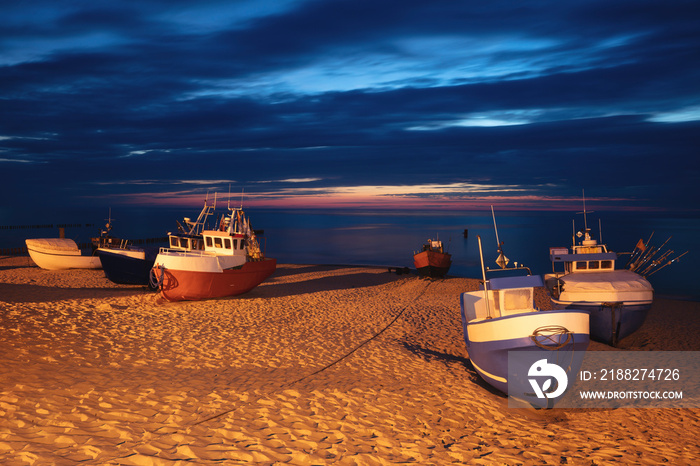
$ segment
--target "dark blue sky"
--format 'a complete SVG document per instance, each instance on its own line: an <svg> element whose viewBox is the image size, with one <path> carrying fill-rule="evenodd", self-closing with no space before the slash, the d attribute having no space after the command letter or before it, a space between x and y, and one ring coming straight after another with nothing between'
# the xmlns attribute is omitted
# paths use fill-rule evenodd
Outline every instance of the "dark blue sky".
<svg viewBox="0 0 700 466"><path fill-rule="evenodd" d="M0 36L0 166L2 177L0 213L10 220L20 209L83 205L97 207L138 204L200 205L207 191L246 193L247 206L326 206L470 209L494 204L500 209L578 209L583 188L593 209L673 210L697 215L700 196L700 5L697 1L531 1L199 0L77 1L27 0L3 3Z"/></svg>

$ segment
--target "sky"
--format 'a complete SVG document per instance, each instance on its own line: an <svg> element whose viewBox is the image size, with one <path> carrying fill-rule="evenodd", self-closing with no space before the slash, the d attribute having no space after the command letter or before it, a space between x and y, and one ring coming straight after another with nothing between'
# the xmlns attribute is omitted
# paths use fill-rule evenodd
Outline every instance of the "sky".
<svg viewBox="0 0 700 466"><path fill-rule="evenodd" d="M9 220L30 208L52 213L68 206L105 207L200 205L208 191L243 200L248 207L468 210L494 205L501 210L569 210L580 206L583 191L592 209L700 213L700 3L693 1L598 0L536 1L398 0L146 0L128 1L18 0L1 4L0 53L0 215Z"/></svg>

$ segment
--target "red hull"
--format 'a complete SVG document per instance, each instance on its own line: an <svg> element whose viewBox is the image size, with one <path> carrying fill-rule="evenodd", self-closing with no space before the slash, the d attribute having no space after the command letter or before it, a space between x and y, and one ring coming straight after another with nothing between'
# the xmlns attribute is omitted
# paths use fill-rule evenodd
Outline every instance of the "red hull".
<svg viewBox="0 0 700 466"><path fill-rule="evenodd" d="M273 273L276 268L276 259L266 259L246 262L241 268L225 270L221 273L203 272L165 269L161 289L161 294L167 301L197 300L237 295L245 293L253 289Z"/></svg>
<svg viewBox="0 0 700 466"><path fill-rule="evenodd" d="M448 271L451 265L451 255L434 251L424 251L414 255L414 264L419 274L424 276L437 277L443 277Z"/></svg>

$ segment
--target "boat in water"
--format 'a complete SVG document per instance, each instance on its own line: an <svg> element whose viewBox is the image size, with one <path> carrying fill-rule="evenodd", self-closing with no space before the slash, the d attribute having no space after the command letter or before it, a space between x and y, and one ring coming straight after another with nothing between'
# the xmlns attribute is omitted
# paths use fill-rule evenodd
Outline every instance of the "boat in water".
<svg viewBox="0 0 700 466"><path fill-rule="evenodd" d="M484 267L481 237L478 238L483 280L479 291L461 293L460 304L464 336L470 361L481 378L499 391L538 407L552 407L555 398L561 395L558 387L573 383L580 367L580 363L589 344L589 316L585 310L541 310L535 304L534 296L535 288L544 286L541 276L531 274L529 268L522 266L507 267L505 263L498 269L490 270ZM564 363L567 381L558 381L550 392L533 390L531 370L535 362ZM503 257L502 244L498 244L499 258Z"/></svg>
<svg viewBox="0 0 700 466"><path fill-rule="evenodd" d="M99 256L95 255L93 249L82 251L74 240L66 238L37 238L35 239L26 239L25 241L28 252L35 264L41 268L48 270L79 269L100 269L102 266Z"/></svg>
<svg viewBox="0 0 700 466"><path fill-rule="evenodd" d="M584 231L575 234L571 249L564 247L550 247L550 259L552 263L553 273L545 275L545 284L550 293L553 306L557 309L584 309L590 313L590 334L592 339L615 347L620 340L632 334L642 326L652 305L654 292L652 285L645 277L631 270L615 268L619 256L592 237L586 219L585 200L584 202ZM576 244L577 236L581 241Z"/></svg>
<svg viewBox="0 0 700 466"><path fill-rule="evenodd" d="M276 268L276 259L266 258L261 250L255 231L251 229L249 220L242 208L229 208L230 214L221 218L218 229L201 231L203 250L198 249L186 250L170 248L161 248L153 268L153 276L162 296L168 301L197 300L238 295L252 290L272 274Z"/></svg>
<svg viewBox="0 0 700 466"><path fill-rule="evenodd" d="M429 239L422 247L422 251L414 253L414 264L420 276L435 278L443 278L447 273L451 265L451 255L444 250L442 241Z"/></svg>

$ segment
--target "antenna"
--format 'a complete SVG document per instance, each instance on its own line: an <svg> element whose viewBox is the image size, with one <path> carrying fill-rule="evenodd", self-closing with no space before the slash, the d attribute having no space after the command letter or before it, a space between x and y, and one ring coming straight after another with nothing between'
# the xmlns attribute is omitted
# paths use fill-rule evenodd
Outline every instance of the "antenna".
<svg viewBox="0 0 700 466"><path fill-rule="evenodd" d="M229 183L228 201L227 205L227 209L230 210L230 206L231 190L231 184Z"/></svg>
<svg viewBox="0 0 700 466"><path fill-rule="evenodd" d="M480 235L477 235L479 249L481 262L482 276L484 284L484 298L486 306L487 315L487 319L491 319L490 311L488 295L487 288L487 282L484 264L483 254L482 247L481 239Z"/></svg>
<svg viewBox="0 0 700 466"><path fill-rule="evenodd" d="M501 244L499 240L497 228L496 223L495 215L493 207L493 205L491 205L492 215L494 226L497 243L499 248L500 248L500 244Z"/></svg>
<svg viewBox="0 0 700 466"><path fill-rule="evenodd" d="M109 209L108 219L105 219L107 222L105 226L105 230L102 231L102 234L106 235L107 234L110 232L113 227L112 226L111 210L111 206Z"/></svg>
<svg viewBox="0 0 700 466"><path fill-rule="evenodd" d="M583 236L585 241L586 240L590 240L590 231L587 225L587 213L592 213L595 211L587 211L586 209L585 196L585 191L586 190L582 189L583 205L583 212L576 212L578 213L582 213L584 217L584 230L583 234L580 232L576 235L580 237Z"/></svg>
<svg viewBox="0 0 700 466"><path fill-rule="evenodd" d="M584 226L585 230L588 230L587 223L586 209L585 198L585 190L583 189L582 188L583 207L584 222Z"/></svg>
<svg viewBox="0 0 700 466"><path fill-rule="evenodd" d="M498 235L496 223L495 214L492 206L491 205L492 214L496 236L497 241L498 245L497 250L499 254L495 262L503 269L505 269L509 262L509 259L505 255L502 248L503 243L500 242Z"/></svg>

